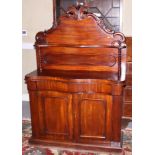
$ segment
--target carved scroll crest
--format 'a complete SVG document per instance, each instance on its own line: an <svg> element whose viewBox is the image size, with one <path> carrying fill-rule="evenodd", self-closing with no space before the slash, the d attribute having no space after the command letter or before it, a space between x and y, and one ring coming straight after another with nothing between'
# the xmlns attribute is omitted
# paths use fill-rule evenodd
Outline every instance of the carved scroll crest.
<svg viewBox="0 0 155 155"><path fill-rule="evenodd" d="M42 32L38 32L35 37L36 42L39 43L46 43L46 35L47 35L46 31L40 31Z"/></svg>
<svg viewBox="0 0 155 155"><path fill-rule="evenodd" d="M124 35L120 32L116 32L112 30L108 29L104 22L105 21L101 19L96 16L95 14L88 12L88 6L86 5L83 6L79 5L77 6L73 6L69 7L68 11L66 13L67 17L77 20L81 20L86 18L90 16L94 18L99 26L108 34L111 34L113 36L114 40L111 44L111 46L114 46L120 48L124 46L125 46L125 39Z"/></svg>
<svg viewBox="0 0 155 155"><path fill-rule="evenodd" d="M88 12L88 6L86 5L76 5L78 6L73 6L69 7L68 12L67 10L66 15L69 19L70 18L74 20L80 20L84 19L88 17L92 17L103 31L110 35L113 39L112 43L111 41L111 46L113 46L117 48L120 48L125 47L125 39L124 35L120 32L116 32L107 28L106 23L105 25L104 20L99 18L94 14L90 12ZM37 33L36 37L35 40L36 38L36 43L43 43L43 44L47 43L46 40L46 36L49 32L50 33L56 28L54 24L54 26L52 28L46 31L44 31Z"/></svg>

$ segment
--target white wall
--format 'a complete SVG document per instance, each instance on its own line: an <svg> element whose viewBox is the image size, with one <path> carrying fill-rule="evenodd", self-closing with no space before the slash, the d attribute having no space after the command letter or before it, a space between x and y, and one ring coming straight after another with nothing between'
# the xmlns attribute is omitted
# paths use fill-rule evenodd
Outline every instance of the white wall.
<svg viewBox="0 0 155 155"><path fill-rule="evenodd" d="M126 36L132 36L132 0L122 0L122 31L125 35Z"/></svg>
<svg viewBox="0 0 155 155"><path fill-rule="evenodd" d="M33 48L33 45L35 41L35 36L38 31L42 31L51 27L53 22L53 10L52 12L53 5L52 0L23 0L22 7L22 17L23 15L22 22L22 28L23 30L27 30L27 36L23 36L22 38L23 42L23 47L24 47L22 51L22 80L22 92L23 94L27 93L27 90L26 85L24 79L25 75L30 72L36 69L36 57L35 50L33 49L27 49L25 48L29 45L31 45L31 46L27 48Z"/></svg>
<svg viewBox="0 0 155 155"><path fill-rule="evenodd" d="M23 38L23 42L34 42L35 40L35 35L38 31L42 31L46 29L48 29L52 26L53 20L53 13L52 8L53 10L53 5L52 0L23 0L22 7L22 17L23 15L22 22L22 29L24 29L28 30L28 36L24 37Z"/></svg>

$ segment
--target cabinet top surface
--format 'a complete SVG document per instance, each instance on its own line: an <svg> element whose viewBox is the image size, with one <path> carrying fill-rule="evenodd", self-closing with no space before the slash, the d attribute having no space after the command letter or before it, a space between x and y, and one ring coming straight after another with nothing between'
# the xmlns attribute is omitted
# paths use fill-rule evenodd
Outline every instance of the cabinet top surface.
<svg viewBox="0 0 155 155"><path fill-rule="evenodd" d="M116 73L106 72L97 72L93 71L89 72L84 71L71 71L55 70L39 72L36 70L26 75L25 78L26 80L30 79L33 80L42 79L53 80L51 79L58 80L68 81L73 81L73 82L78 80L79 81L97 80L101 80L105 82L120 82L124 82L124 79L123 79L119 81L118 78L118 74Z"/></svg>

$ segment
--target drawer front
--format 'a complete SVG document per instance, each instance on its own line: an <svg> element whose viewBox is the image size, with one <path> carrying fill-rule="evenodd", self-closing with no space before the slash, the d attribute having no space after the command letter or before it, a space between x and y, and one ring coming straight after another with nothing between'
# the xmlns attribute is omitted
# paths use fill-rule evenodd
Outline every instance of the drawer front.
<svg viewBox="0 0 155 155"><path fill-rule="evenodd" d="M98 82L94 83L96 82L91 82L91 80L88 80L88 82L76 82L78 83L70 82L55 81L51 80L41 80L36 82L36 86L37 90L49 90L65 92L75 93L84 92L99 92L109 94L113 93L112 92L112 86L109 84L107 84L99 82L98 84Z"/></svg>

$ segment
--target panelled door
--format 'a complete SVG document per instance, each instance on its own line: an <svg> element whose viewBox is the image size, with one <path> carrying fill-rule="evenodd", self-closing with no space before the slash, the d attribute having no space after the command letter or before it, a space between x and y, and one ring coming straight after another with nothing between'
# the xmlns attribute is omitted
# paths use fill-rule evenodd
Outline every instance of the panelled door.
<svg viewBox="0 0 155 155"><path fill-rule="evenodd" d="M108 95L98 94L76 94L78 95L73 95L74 104L75 122L74 120L75 130L75 138L77 142L84 143L103 143L111 140L112 130L112 96Z"/></svg>
<svg viewBox="0 0 155 155"><path fill-rule="evenodd" d="M38 108L39 114L38 112L39 117L39 121L40 135L42 138L49 138L52 140L60 140L71 141L73 137L73 131L72 106L72 95L65 93L56 92L52 91L38 91Z"/></svg>

